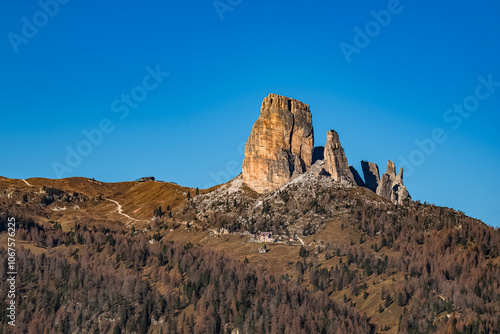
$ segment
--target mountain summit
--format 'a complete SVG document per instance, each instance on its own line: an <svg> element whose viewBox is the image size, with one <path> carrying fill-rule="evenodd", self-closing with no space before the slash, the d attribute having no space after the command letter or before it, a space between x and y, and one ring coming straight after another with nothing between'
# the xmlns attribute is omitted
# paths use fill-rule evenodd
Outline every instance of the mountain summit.
<svg viewBox="0 0 500 334"><path fill-rule="evenodd" d="M363 181L354 167L349 165L337 131L331 130L327 132L327 140L324 147L314 147L314 132L312 122L312 115L308 105L297 100L275 94L271 94L263 100L259 117L253 126L251 133L245 147L245 156L242 167L243 175L243 180L250 188L259 193L268 193L279 188L298 175L309 172L330 177L342 184L364 186L396 204L401 204L404 200L411 198L406 188L403 184L403 170L396 176L394 163L389 161L387 172L380 178L377 164L362 161L365 180Z"/></svg>
<svg viewBox="0 0 500 334"><path fill-rule="evenodd" d="M253 126L250 136L245 147L245 158L242 166L244 181L254 190L259 193L266 193L279 187L286 183L292 176L306 172L312 164L314 141L312 118L308 105L296 100L271 93L262 103L261 112L259 117Z"/></svg>

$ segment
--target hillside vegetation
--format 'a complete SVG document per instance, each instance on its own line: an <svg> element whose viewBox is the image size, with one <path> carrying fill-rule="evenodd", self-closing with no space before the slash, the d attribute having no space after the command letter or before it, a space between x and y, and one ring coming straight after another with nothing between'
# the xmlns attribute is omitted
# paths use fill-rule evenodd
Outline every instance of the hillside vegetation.
<svg viewBox="0 0 500 334"><path fill-rule="evenodd" d="M16 216L22 223L17 237L24 240L19 252L21 310L19 316L26 331L68 333L80 328L81 332L204 333L397 333L500 333L500 232L455 210L411 201L396 206L365 188L342 186L327 178L305 174L275 191L263 196L253 192L239 178L219 187L201 191L161 182L133 182L109 184L81 178L61 180L30 179L28 184L21 180L0 179L0 233L5 227L7 217ZM295 237L293 242L256 243L259 232L270 232L284 240Z"/></svg>

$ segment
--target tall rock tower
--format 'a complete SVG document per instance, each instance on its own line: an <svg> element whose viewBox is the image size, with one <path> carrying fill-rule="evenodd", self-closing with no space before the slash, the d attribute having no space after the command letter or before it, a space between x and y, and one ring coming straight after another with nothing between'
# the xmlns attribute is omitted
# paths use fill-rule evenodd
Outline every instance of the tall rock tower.
<svg viewBox="0 0 500 334"><path fill-rule="evenodd" d="M371 162L365 161L361 161L362 170L364 175L366 187L374 192L376 192L380 180L379 169L377 164Z"/></svg>
<svg viewBox="0 0 500 334"><path fill-rule="evenodd" d="M341 145L338 133L333 130L327 131L327 140L324 149L324 157L326 164L326 170L331 176L334 180L340 182L345 181L349 183L355 184L357 183L346 158L344 150Z"/></svg>
<svg viewBox="0 0 500 334"><path fill-rule="evenodd" d="M314 145L314 138L311 113L308 105L296 100L271 93L262 103L261 112L259 117L253 126L251 133L245 147L245 156L242 167L244 181L254 190L259 193L265 193L273 190L284 184L295 174L305 173L311 167Z"/></svg>

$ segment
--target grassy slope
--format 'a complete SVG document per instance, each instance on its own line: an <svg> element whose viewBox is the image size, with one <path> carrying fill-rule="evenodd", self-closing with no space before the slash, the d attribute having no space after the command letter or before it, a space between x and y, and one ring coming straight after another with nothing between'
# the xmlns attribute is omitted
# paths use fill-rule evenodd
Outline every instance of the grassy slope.
<svg viewBox="0 0 500 334"><path fill-rule="evenodd" d="M26 180L31 186L20 180L0 177L0 189L10 190L14 189L22 193L41 193L43 187L51 187L63 190L68 193L76 192L84 195L92 199L102 198L116 201L122 205L123 213L136 220L132 220L118 213L116 204L107 200L91 203L77 203L78 209L73 202L68 205L55 202L42 210L36 209L30 203L26 204L22 203L17 205L20 210L45 222L51 220L60 222L65 230L71 228L75 221L84 221L101 225L112 225L118 222L125 224L133 223L139 228L147 226L153 214L154 209L161 205L164 211L169 206L174 211L185 202L188 190L194 195L195 189L180 186L172 183L154 182L130 182L106 183L78 177L56 180L40 178L32 178ZM60 207L64 207L65 211L54 211ZM206 190L200 190L201 194L214 188Z"/></svg>

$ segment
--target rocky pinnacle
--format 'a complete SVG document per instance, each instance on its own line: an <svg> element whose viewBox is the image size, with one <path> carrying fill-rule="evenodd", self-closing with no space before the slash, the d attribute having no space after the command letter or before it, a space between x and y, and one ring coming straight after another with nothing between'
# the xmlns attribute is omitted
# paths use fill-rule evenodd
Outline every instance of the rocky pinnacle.
<svg viewBox="0 0 500 334"><path fill-rule="evenodd" d="M354 167L349 165L337 132L333 130L327 131L327 140L324 147L314 147L314 134L312 122L312 116L308 105L290 98L270 93L263 101L259 117L253 126L245 148L245 157L242 165L243 179L248 186L258 193L267 193L280 187L296 176L308 172L320 176L330 177L342 184L363 186L396 204L401 204L406 198L411 198L406 188L403 184L403 169L396 176L396 167L392 161L388 161L386 172L380 177L378 165L367 161L361 161L364 178L364 183Z"/></svg>
<svg viewBox="0 0 500 334"><path fill-rule="evenodd" d="M341 145L338 133L333 130L327 131L327 140L324 149L324 156L326 164L326 168L325 168L334 180L340 182L344 181L351 183L356 183L353 175L349 167L348 162L344 150Z"/></svg>
<svg viewBox="0 0 500 334"><path fill-rule="evenodd" d="M374 163L366 161L361 161L361 164L364 177L365 181L365 185L366 187L374 192L376 192L380 179L378 166Z"/></svg>
<svg viewBox="0 0 500 334"><path fill-rule="evenodd" d="M242 167L244 181L254 190L259 193L265 193L275 189L286 183L294 174L300 174L306 172L310 167L312 163L314 140L311 112L308 105L296 100L271 93L262 103L260 115L253 127L245 148L245 156Z"/></svg>

